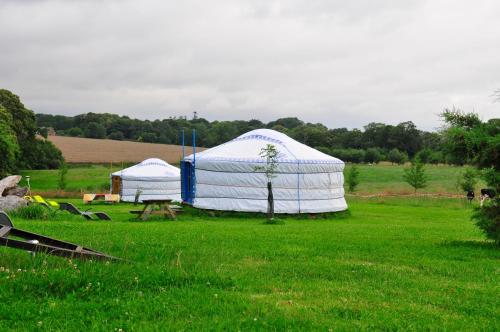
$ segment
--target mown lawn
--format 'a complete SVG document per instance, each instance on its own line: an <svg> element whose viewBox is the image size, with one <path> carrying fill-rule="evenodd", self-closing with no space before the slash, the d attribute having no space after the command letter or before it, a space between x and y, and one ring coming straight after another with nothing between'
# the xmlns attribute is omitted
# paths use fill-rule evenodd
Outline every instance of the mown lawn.
<svg viewBox="0 0 500 332"><path fill-rule="evenodd" d="M7 330L135 331L180 330L358 330L362 329L407 330L500 330L500 251L487 241L469 219L471 210L455 199L410 198L362 199L353 197L349 201L351 216L347 218L312 219L286 218L284 224L266 225L261 218L203 216L189 210L176 221L133 222L128 212L133 207L124 203L116 206L96 205L92 209L107 211L114 219L110 222L90 222L64 215L56 221L14 220L16 226L82 244L130 260L130 263L83 262L39 255L34 258L24 252L0 247L0 330Z"/></svg>

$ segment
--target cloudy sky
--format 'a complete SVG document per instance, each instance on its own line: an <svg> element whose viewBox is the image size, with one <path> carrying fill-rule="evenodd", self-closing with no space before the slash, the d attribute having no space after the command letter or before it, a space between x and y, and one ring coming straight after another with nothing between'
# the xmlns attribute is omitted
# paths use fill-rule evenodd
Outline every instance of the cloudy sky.
<svg viewBox="0 0 500 332"><path fill-rule="evenodd" d="M500 116L500 103L493 103L492 93L500 87L500 0L431 0L427 1L399 0L300 0L102 1L16 1L0 0L0 86L20 95L25 104L36 112L71 115L87 112L108 112L151 119L192 114L194 110L209 120L257 119L268 121L281 117L296 116L308 122L320 122L330 127L360 127L372 121L394 123L411 120L424 129L434 129L440 125L437 115L444 107L456 106L467 111L476 111L485 119Z"/></svg>

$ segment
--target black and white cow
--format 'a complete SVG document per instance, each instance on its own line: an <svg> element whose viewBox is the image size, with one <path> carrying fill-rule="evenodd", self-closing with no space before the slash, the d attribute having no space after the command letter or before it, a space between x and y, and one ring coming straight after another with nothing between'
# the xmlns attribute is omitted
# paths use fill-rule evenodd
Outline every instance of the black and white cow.
<svg viewBox="0 0 500 332"><path fill-rule="evenodd" d="M495 197L496 196L496 192L494 189L488 188L484 188L482 189L481 190L480 201L480 205L482 206L484 201L489 198L491 199Z"/></svg>

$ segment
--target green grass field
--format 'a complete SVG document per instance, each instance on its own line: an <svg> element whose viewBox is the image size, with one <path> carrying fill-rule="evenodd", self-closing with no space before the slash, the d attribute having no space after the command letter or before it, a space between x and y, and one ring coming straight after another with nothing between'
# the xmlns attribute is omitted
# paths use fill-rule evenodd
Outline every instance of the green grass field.
<svg viewBox="0 0 500 332"><path fill-rule="evenodd" d="M360 195L381 194L412 194L413 190L403 179L403 174L404 166L381 164L376 166L364 165L357 165L360 172L360 184L357 191ZM68 183L66 191L70 196L81 197L81 191L96 192L109 190L110 181L109 179L110 173L121 169L123 166L114 164L106 166L98 165L91 165L84 167L71 167L67 175ZM428 179L428 187L418 192L422 193L439 194L460 194L457 188L457 179L463 171L463 167L448 166L440 165L439 166L427 165L426 172ZM41 170L39 171L25 171L20 174L31 176L31 185L34 191L45 193L51 196L61 194L56 192L58 180L58 170ZM345 169L349 169L352 165L347 165ZM21 184L26 185L25 179Z"/></svg>
<svg viewBox="0 0 500 332"><path fill-rule="evenodd" d="M114 220L110 222L87 221L60 212L56 220L14 220L17 227L71 241L127 259L129 263L90 262L38 255L34 258L22 251L0 248L0 330L94 330L98 331L219 330L433 330L500 330L500 250L486 239L470 220L471 208L458 199L419 197L395 197L369 198L349 197L350 216L342 218L284 218L284 224L268 225L258 216L213 217L189 209L175 221L154 220L146 222L135 221L128 211L135 208L130 204L108 205L92 205L93 211L107 211ZM366 192L374 191L402 184L382 166L365 166ZM96 175L100 168L70 169L70 181L80 175L82 186L90 182L85 172L93 173L96 182L108 179ZM50 189L55 180L41 172L32 172L34 188ZM436 168L435 190L450 186L445 170ZM74 203L81 205L81 200L73 199Z"/></svg>

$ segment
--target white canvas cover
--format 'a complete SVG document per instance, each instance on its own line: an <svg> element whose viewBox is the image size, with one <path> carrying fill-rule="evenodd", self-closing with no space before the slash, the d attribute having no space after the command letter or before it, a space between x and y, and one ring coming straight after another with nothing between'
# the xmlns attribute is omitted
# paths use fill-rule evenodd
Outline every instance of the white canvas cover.
<svg viewBox="0 0 500 332"><path fill-rule="evenodd" d="M347 209L347 204L344 197L343 178L344 162L294 140L286 135L273 130L265 129L258 129L249 132L221 145L196 154L195 167L195 182L193 206L206 209L254 212L267 212L267 179L264 173L255 170L256 166L262 166L267 161L258 154L268 144L273 144L279 151L277 174L273 181L273 191L276 213L316 213L338 211ZM193 163L193 154L184 159Z"/></svg>
<svg viewBox="0 0 500 332"><path fill-rule="evenodd" d="M139 197L139 201L150 199L171 199L177 201L181 201L180 192L181 194L180 183L180 169L160 159L152 158L143 161L138 164L120 171L114 172L111 176L119 176L122 180L121 192L120 193L122 201L130 202L134 202L137 190L140 189L142 193Z"/></svg>

